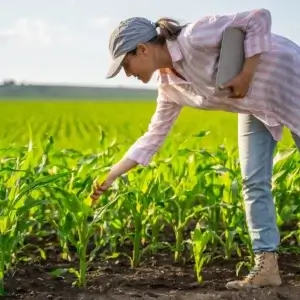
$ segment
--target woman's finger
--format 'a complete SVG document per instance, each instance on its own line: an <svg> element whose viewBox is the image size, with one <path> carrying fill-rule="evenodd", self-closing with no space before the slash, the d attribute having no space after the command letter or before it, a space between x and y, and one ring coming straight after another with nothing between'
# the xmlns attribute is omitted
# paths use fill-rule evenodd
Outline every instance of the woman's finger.
<svg viewBox="0 0 300 300"><path fill-rule="evenodd" d="M103 192L100 190L94 190L93 193L93 195L98 196L100 196Z"/></svg>
<svg viewBox="0 0 300 300"><path fill-rule="evenodd" d="M104 188L105 182L101 184L100 185L97 181L96 184L97 191L98 190L103 191L107 190Z"/></svg>
<svg viewBox="0 0 300 300"><path fill-rule="evenodd" d="M239 91L235 90L234 89L230 97L233 98L238 98L242 95L241 94Z"/></svg>
<svg viewBox="0 0 300 300"><path fill-rule="evenodd" d="M93 192L90 197L94 200L96 200L105 190L102 185L100 185L97 181L93 186Z"/></svg>

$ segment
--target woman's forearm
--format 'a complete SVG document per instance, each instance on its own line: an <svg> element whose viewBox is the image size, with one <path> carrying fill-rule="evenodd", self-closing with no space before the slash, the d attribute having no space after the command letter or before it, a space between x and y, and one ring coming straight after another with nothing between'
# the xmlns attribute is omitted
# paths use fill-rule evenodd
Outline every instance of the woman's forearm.
<svg viewBox="0 0 300 300"><path fill-rule="evenodd" d="M114 180L125 173L134 168L138 165L138 163L134 161L127 158L124 158L121 160L113 166L108 174L107 179L112 181Z"/></svg>
<svg viewBox="0 0 300 300"><path fill-rule="evenodd" d="M257 54L251 57L246 58L244 64L242 71L242 73L249 76L253 76L255 72L256 68L260 61L260 58L261 54Z"/></svg>

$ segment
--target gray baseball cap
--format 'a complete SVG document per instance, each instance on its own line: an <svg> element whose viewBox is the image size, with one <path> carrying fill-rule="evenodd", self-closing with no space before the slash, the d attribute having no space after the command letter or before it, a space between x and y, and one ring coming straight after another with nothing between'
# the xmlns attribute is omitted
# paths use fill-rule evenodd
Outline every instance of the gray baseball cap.
<svg viewBox="0 0 300 300"><path fill-rule="evenodd" d="M109 44L109 50L113 60L112 61L108 72L105 78L111 78L116 76L120 72L122 65L123 60L127 53L135 49L138 44L147 42L153 38L157 35L156 24L145 18L139 17L134 17L125 20L120 23L117 28L115 28L110 37Z"/></svg>

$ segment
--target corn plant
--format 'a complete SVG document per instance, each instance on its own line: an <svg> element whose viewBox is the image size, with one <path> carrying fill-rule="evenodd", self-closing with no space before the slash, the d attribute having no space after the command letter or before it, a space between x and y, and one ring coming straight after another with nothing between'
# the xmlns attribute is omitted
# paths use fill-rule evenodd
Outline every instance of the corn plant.
<svg viewBox="0 0 300 300"><path fill-rule="evenodd" d="M52 206L55 211L57 211L57 217L52 219L52 224L56 229L60 238L62 247L65 254L65 258L72 259L68 249L69 243L76 248L77 254L79 258L79 265L78 270L74 269L70 269L69 271L74 273L77 278L76 284L81 287L86 287L86 274L88 266L87 250L90 240L96 233L97 225L102 219L107 210L117 201L119 196L116 196L106 204L95 209L92 204L92 201L89 197L89 190L91 186L91 178L88 178L85 184L81 187L79 191L74 187L76 180L75 172L72 172L71 174L66 188L55 186L50 192L52 200Z"/></svg>
<svg viewBox="0 0 300 300"><path fill-rule="evenodd" d="M192 251L195 263L194 264L194 268L196 276L198 282L202 282L203 278L202 277L202 272L204 265L210 261L212 257L211 253L204 252L207 250L207 247L213 236L213 235L209 229L205 228L201 228L201 224L199 223L198 222L195 228L191 233L191 239L187 240L187 244L188 242L192 247Z"/></svg>
<svg viewBox="0 0 300 300"><path fill-rule="evenodd" d="M132 245L132 251L131 255L124 253L119 253L115 252L111 257L116 257L120 255L126 256L129 259L131 268L135 268L139 266L142 255L148 251L155 251L164 244L158 241L159 228L164 225L159 222L163 217L164 210L163 212L160 194L160 186L158 178L154 179L149 174L144 177L142 172L139 176L132 174L130 174L121 178L118 183L119 195L121 195L120 199L114 211L109 213L111 219L115 224L117 220L119 224L127 224L127 228L121 232L126 236L124 241L129 240ZM133 183L138 179L136 178L143 178L141 181L141 185Z"/></svg>
<svg viewBox="0 0 300 300"><path fill-rule="evenodd" d="M0 215L2 274L2 289L4 276L8 270L26 255L25 249L35 246L42 248L48 237L54 247L53 238L58 240L62 257L70 267L65 270L55 270L51 273L73 272L76 276L76 285L87 286L86 279L90 261L98 258L113 259L124 254L131 268L137 268L149 252L159 254L166 247L171 248L175 263L184 263L187 256L194 258L195 274L198 281L202 281L202 270L210 260L219 257L230 260L235 254L245 257L245 252L249 253L248 261L236 264L237 274L243 265L250 267L253 263L252 246L245 220L241 184L240 167L235 142L220 144L225 136L219 135L220 125L213 133L216 139L210 139L206 130L193 135L193 131L206 126L205 122L195 122L195 118L184 119L179 132L172 135L147 168L138 168L116 181L110 192L105 193L93 207L88 196L94 179L106 175L110 168L123 154L138 135L144 131L147 121L143 113L149 110L137 111L128 103L121 108L122 114L116 114L116 104L99 104L102 108L97 111L98 104L60 103L50 104L43 101L42 110L53 114L50 118L42 114L30 115L31 111L36 112L37 102L24 113L28 103L18 103L17 107L8 102L1 109L22 107L19 135L13 131L1 120L3 131L0 137L0 179ZM281 230L283 247L300 246L300 228L299 224L300 210L299 202L300 184L299 154L295 149L279 150L274 159L273 188L278 224ZM29 126L29 142L21 131L24 121L22 116L33 120L34 144ZM46 249L39 249L44 260ZM88 107L92 107L85 116L83 111ZM226 139L229 132L226 125ZM37 237L39 244L35 245Z"/></svg>
<svg viewBox="0 0 300 300"><path fill-rule="evenodd" d="M18 249L23 243L25 237L29 232L35 221L32 216L34 208L44 204L47 201L38 197L40 195L39 190L43 187L47 186L66 175L64 173L55 175L41 176L41 174L37 174L32 171L33 157L34 157L32 144L29 142L28 147L20 149L20 155L15 159L10 158L5 156L7 149L2 149L2 155L4 154L1 161L0 200L0 289L0 293L4 294L4 274L11 269L12 263L16 263L16 258Z"/></svg>

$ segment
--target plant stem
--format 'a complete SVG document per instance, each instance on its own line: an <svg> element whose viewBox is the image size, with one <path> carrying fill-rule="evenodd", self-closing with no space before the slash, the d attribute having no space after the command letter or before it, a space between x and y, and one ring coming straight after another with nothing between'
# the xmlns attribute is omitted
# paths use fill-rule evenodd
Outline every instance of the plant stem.
<svg viewBox="0 0 300 300"><path fill-rule="evenodd" d="M81 223L81 227L78 231L79 235L79 244L78 246L80 247L79 256L80 260L79 265L79 286L82 287L86 287L86 273L87 267L86 256L88 240L87 236L88 234L87 225L85 221L81 222L79 223Z"/></svg>
<svg viewBox="0 0 300 300"><path fill-rule="evenodd" d="M176 230L175 235L176 239L175 250L175 262L178 262L179 260L180 250L183 238L182 230L181 227L178 227Z"/></svg>
<svg viewBox="0 0 300 300"><path fill-rule="evenodd" d="M134 219L136 220L135 225L135 230L133 248L133 258L131 264L131 268L135 268L139 265L140 257L140 248L141 230L141 223L140 216L138 216Z"/></svg>
<svg viewBox="0 0 300 300"><path fill-rule="evenodd" d="M5 250L3 249L2 248L0 259L0 275L1 273L0 278L0 295L4 295L4 280L5 258L5 252L4 254ZM2 242L1 244L3 244Z"/></svg>
<svg viewBox="0 0 300 300"><path fill-rule="evenodd" d="M0 278L0 296L3 295L4 295L4 278L2 278L4 277Z"/></svg>
<svg viewBox="0 0 300 300"><path fill-rule="evenodd" d="M80 266L79 275L80 273L79 283L80 287L86 287L86 273L87 267L86 258L86 254L87 244L86 244L81 248L80 255Z"/></svg>

